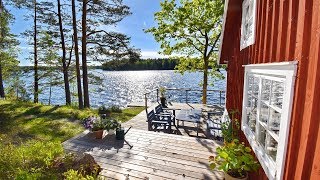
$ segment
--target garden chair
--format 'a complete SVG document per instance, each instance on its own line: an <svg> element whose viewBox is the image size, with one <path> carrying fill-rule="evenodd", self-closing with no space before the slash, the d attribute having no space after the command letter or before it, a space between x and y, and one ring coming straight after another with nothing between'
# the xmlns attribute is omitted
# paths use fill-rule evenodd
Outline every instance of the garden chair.
<svg viewBox="0 0 320 180"><path fill-rule="evenodd" d="M172 120L171 115L167 114L155 114L154 110L151 110L147 115L148 129L149 131L160 130L159 127L163 127L163 130L168 132L171 133L171 124Z"/></svg>
<svg viewBox="0 0 320 180"><path fill-rule="evenodd" d="M222 120L222 112L208 112L207 129L207 133L208 135L212 135L215 138L222 139L222 130L221 126L223 121Z"/></svg>

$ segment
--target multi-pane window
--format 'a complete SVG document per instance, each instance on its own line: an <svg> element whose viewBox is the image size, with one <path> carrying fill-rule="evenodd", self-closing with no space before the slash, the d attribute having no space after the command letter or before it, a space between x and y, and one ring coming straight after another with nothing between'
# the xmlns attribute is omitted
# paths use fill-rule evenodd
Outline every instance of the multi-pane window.
<svg viewBox="0 0 320 180"><path fill-rule="evenodd" d="M242 6L242 18L241 33L241 37L240 48L241 50L253 44L254 44L255 38L255 34L256 14L256 0L244 0Z"/></svg>
<svg viewBox="0 0 320 180"><path fill-rule="evenodd" d="M245 66L245 80L242 119L242 129L266 173L270 179L281 179L283 171L283 167L285 158L286 147L290 121L293 90L296 68L296 62L289 62L287 63L281 63L258 65L251 65Z"/></svg>

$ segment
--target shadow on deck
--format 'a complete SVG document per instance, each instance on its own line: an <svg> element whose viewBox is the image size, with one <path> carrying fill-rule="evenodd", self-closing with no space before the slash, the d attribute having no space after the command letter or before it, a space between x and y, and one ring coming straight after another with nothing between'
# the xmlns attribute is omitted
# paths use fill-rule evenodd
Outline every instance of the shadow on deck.
<svg viewBox="0 0 320 180"><path fill-rule="evenodd" d="M91 154L103 169L100 175L112 179L223 179L223 173L219 171L212 171L209 167L208 157L215 154L216 148L221 144L213 140L174 135L134 129L131 129L126 136L126 140L133 146L132 150L124 141L116 141L114 135L104 137L104 139L95 139L92 134L87 131L75 137L64 142L63 145L66 150L77 153L87 153Z"/></svg>

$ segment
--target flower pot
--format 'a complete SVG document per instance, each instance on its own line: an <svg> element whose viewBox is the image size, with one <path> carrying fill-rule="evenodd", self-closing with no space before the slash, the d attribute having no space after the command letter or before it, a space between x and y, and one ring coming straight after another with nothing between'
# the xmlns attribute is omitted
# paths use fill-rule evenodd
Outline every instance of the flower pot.
<svg viewBox="0 0 320 180"><path fill-rule="evenodd" d="M116 132L115 131L114 129L110 129L108 132L108 135L112 135Z"/></svg>
<svg viewBox="0 0 320 180"><path fill-rule="evenodd" d="M166 98L164 97L160 97L160 100L162 107L166 107L164 108L168 107L166 105Z"/></svg>
<svg viewBox="0 0 320 180"><path fill-rule="evenodd" d="M225 180L247 180L248 179L248 175L246 171L245 173L245 177L239 178L233 177L226 172L224 173L225 177Z"/></svg>
<svg viewBox="0 0 320 180"><path fill-rule="evenodd" d="M96 139L102 139L103 138L104 130L100 130L96 131L93 131L93 132L95 135Z"/></svg>

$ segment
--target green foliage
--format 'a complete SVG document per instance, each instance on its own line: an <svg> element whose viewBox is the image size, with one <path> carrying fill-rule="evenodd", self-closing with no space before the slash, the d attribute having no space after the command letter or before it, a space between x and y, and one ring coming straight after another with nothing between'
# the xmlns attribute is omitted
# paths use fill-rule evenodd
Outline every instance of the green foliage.
<svg viewBox="0 0 320 180"><path fill-rule="evenodd" d="M239 137L240 124L238 120L239 119L234 118L236 112L237 114L238 110L233 110L229 112L231 113L231 119L228 119L222 123L221 127L222 131L222 136L226 144L227 143L231 143L234 139L238 139Z"/></svg>
<svg viewBox="0 0 320 180"><path fill-rule="evenodd" d="M180 58L183 63L190 61L189 65L193 68L199 66L194 62L199 60L204 56L206 56L218 46L214 42L220 37L221 25L221 17L223 13L223 1L221 0L212 1L202 0L181 0L178 5L175 0L166 0L161 3L161 11L155 13L155 19L158 23L158 27L153 27L145 31L153 34L156 41L161 43L162 54L168 55L179 54Z"/></svg>
<svg viewBox="0 0 320 180"><path fill-rule="evenodd" d="M55 175L54 171L50 168L55 158L63 154L63 149L60 142L48 142L30 141L20 146L16 146L11 144L5 145L2 143L0 143L0 179L37 179L47 177L54 177Z"/></svg>
<svg viewBox="0 0 320 180"><path fill-rule="evenodd" d="M100 106L102 107L99 107L98 112L98 114L110 114L111 112L112 111L104 106Z"/></svg>
<svg viewBox="0 0 320 180"><path fill-rule="evenodd" d="M45 141L56 140L64 141L74 136L84 130L81 124L77 120L83 119L85 117L92 115L97 115L96 111L87 109L83 110L78 110L77 108L66 106L49 106L27 102L18 101L0 100L0 132L8 136L3 141L18 143L31 139L41 140Z"/></svg>
<svg viewBox="0 0 320 180"><path fill-rule="evenodd" d="M113 105L112 106L108 108L104 106L99 107L98 112L100 114L107 114L107 115L111 113L111 112L118 113L122 113L122 110L119 106Z"/></svg>
<svg viewBox="0 0 320 180"><path fill-rule="evenodd" d="M88 175L84 176L76 170L71 169L69 170L68 171L64 173L64 176L66 180L93 180L96 179L92 176L90 176Z"/></svg>
<svg viewBox="0 0 320 180"><path fill-rule="evenodd" d="M160 87L159 90L161 97L165 97L166 88L164 87Z"/></svg>
<svg viewBox="0 0 320 180"><path fill-rule="evenodd" d="M99 120L93 122L92 132L93 131L95 131L104 130L106 126L106 124L103 120L99 119Z"/></svg>
<svg viewBox="0 0 320 180"><path fill-rule="evenodd" d="M207 104L207 93L206 91L208 83L208 74L214 76L214 79L223 78L222 72L221 74L218 68L222 68L217 65L217 52L219 40L221 34L223 7L223 0L216 0L212 1L204 0L180 0L179 3L175 0L165 0L160 3L161 9L160 11L155 13L155 21L157 22L157 26L146 30L147 33L152 33L156 41L161 44L161 53L179 59L179 65L175 67L178 72L183 73L187 71L195 71L202 70L204 75L202 84L203 92L203 98L202 103ZM208 69L213 69L212 73L208 73Z"/></svg>
<svg viewBox="0 0 320 180"><path fill-rule="evenodd" d="M118 113L122 113L122 109L118 106L117 105L113 105L110 107L110 111L113 112Z"/></svg>
<svg viewBox="0 0 320 180"><path fill-rule="evenodd" d="M113 119L107 119L105 123L105 129L109 131L110 130L114 130L119 127L120 127L120 125L117 120Z"/></svg>
<svg viewBox="0 0 320 180"><path fill-rule="evenodd" d="M238 177L239 178L244 176L246 172L255 171L259 168L259 164L254 158L251 154L251 150L250 148L245 146L243 142L239 144L239 140L235 139L230 143L226 143L224 146L216 148L217 154L216 158L212 156L208 159L210 159L210 168L213 169L218 168L218 169L223 171L234 177Z"/></svg>
<svg viewBox="0 0 320 180"><path fill-rule="evenodd" d="M121 113L112 113L110 118L113 119L119 120L117 121L120 122L126 122L128 121L144 110L144 107L133 107L129 108L123 109Z"/></svg>
<svg viewBox="0 0 320 180"><path fill-rule="evenodd" d="M0 7L0 58L0 67L2 71L1 75L4 80L9 78L13 72L17 69L19 62L17 59L17 55L19 51L17 45L18 47L19 43L16 39L16 35L12 34L11 31L10 26L14 19L13 15L1 4Z"/></svg>
<svg viewBox="0 0 320 180"><path fill-rule="evenodd" d="M174 70L176 66L179 62L177 59L139 59L133 62L127 59L123 59L121 60L113 60L105 62L102 66L102 69L107 70Z"/></svg>

